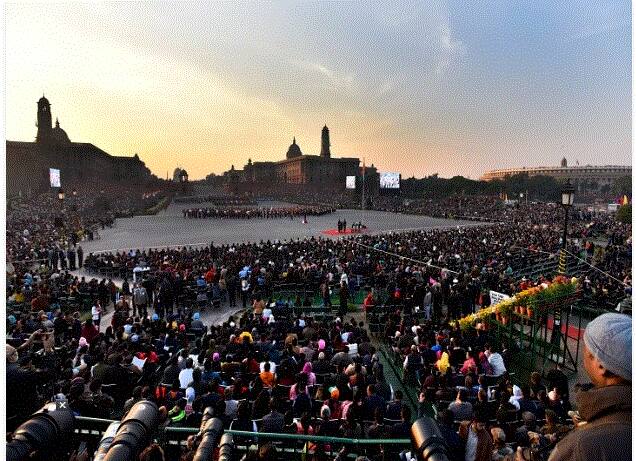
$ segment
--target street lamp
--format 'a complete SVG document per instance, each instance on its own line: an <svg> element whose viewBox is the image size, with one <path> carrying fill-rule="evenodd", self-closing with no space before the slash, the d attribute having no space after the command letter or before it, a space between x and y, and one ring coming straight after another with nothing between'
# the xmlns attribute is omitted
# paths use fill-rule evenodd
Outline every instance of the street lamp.
<svg viewBox="0 0 636 461"><path fill-rule="evenodd" d="M569 209L573 206L574 200L574 195L575 189L571 183L568 179L561 192L561 204L565 211L565 217L563 233L562 248L562 258L565 259L565 252L567 245L567 230L569 213ZM564 269L561 273L565 273Z"/></svg>
<svg viewBox="0 0 636 461"><path fill-rule="evenodd" d="M77 190L75 189L73 189L72 192L73 197L76 197L77 195Z"/></svg>
<svg viewBox="0 0 636 461"><path fill-rule="evenodd" d="M60 201L61 203L65 198L65 194L64 190L60 188L58 192L58 198Z"/></svg>
<svg viewBox="0 0 636 461"><path fill-rule="evenodd" d="M563 232L562 243L559 260L558 273L562 275L566 275L567 263L567 255L566 251L567 245L567 230L569 213L569 209L573 206L575 189L572 185L569 179L568 179L561 191L561 203L565 212ZM551 343L556 349L556 362L560 363L561 335L561 323L562 309L559 305L553 312L553 325L551 339ZM551 354L551 357L554 361L554 354ZM562 360L565 361L565 355Z"/></svg>

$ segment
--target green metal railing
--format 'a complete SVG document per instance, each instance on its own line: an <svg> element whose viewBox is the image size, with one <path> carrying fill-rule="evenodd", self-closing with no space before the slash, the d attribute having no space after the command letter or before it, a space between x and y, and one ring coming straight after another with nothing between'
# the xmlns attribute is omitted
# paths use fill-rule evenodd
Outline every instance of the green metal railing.
<svg viewBox="0 0 636 461"><path fill-rule="evenodd" d="M411 439L375 439L332 437L314 435L256 432L233 430L227 430L223 432L233 436L235 450L243 452L249 449L250 445L270 441L287 453L300 455L318 451L334 454L343 447L348 447L351 454L363 454L369 450L378 450L382 447L392 452L411 449ZM199 433L199 428L187 427L175 427L165 426L158 429L155 434L154 440L165 448L173 447L173 449L184 445L188 436ZM79 416L75 418L76 424L75 433L79 438L92 437L98 440L102 437L108 426L117 420Z"/></svg>

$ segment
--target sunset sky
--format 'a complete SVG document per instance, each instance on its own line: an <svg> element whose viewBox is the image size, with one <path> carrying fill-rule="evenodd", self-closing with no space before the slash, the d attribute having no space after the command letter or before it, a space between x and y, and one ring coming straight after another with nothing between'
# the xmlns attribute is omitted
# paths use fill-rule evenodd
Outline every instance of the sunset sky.
<svg viewBox="0 0 636 461"><path fill-rule="evenodd" d="M304 154L319 154L321 128L326 123L331 131L332 155L364 157L383 171L400 171L404 177L430 175L479 177L486 169L518 166L557 165L562 157L581 164L631 164L631 1L454 1L442 2L388 2L162 3L23 3L6 5L6 135L9 140L33 141L35 137L36 102L44 93L52 105L52 112L73 141L89 142L114 155L139 155L153 173L161 177L181 166L195 179L255 160L282 160L294 135Z"/></svg>

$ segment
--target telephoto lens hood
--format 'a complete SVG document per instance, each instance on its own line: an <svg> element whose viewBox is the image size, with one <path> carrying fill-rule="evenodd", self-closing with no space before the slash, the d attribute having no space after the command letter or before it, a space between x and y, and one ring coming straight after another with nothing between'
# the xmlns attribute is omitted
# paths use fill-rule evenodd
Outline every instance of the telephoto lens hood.
<svg viewBox="0 0 636 461"><path fill-rule="evenodd" d="M120 424L116 434L102 460L103 461L125 461L136 459L141 452L149 443L153 434L157 428L159 423L159 411L157 405L153 402L145 400L136 403L130 410Z"/></svg>
<svg viewBox="0 0 636 461"><path fill-rule="evenodd" d="M414 422L411 428L411 436L415 452L419 461L448 461L448 451L446 443L436 423L432 418L427 417L423 417Z"/></svg>
<svg viewBox="0 0 636 461"><path fill-rule="evenodd" d="M74 426L75 418L71 410L67 408L50 410L48 404L40 411L36 413L27 421L22 424L14 431L12 440L7 443L6 450L6 456L8 461L21 461L32 457L34 453L44 450L47 450L47 458L52 458L52 452L55 448L60 446L59 441L64 440L69 440L74 430Z"/></svg>

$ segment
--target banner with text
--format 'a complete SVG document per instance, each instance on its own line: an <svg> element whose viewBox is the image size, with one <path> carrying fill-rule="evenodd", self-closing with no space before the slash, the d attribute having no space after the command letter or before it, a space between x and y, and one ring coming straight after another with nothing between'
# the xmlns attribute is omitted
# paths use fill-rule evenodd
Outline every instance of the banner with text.
<svg viewBox="0 0 636 461"><path fill-rule="evenodd" d="M493 306L501 302L501 301L511 298L509 297L511 296L491 290L490 291L491 306L492 304Z"/></svg>

